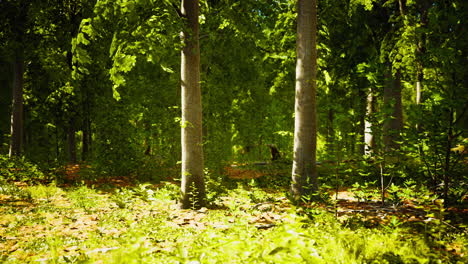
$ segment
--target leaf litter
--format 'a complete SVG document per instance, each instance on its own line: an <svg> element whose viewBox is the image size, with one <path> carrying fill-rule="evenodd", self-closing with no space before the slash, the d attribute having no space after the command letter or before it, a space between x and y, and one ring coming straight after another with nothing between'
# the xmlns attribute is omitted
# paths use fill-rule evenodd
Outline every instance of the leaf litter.
<svg viewBox="0 0 468 264"><path fill-rule="evenodd" d="M103 253L117 249L119 247L111 246L88 248L85 242L96 237L117 238L124 236L131 227L132 223L139 223L151 218L164 217L163 223L167 229L188 229L202 231L208 229L228 230L239 225L251 226L258 230L266 230L282 224L294 208L285 197L281 197L281 193L274 193L275 199L271 201L240 203L230 196L222 197L220 208L193 210L180 210L175 201L151 201L137 200L129 204L130 208L124 209L119 208L111 199L112 193L99 193L100 199L104 200L104 205L89 209L77 206L66 194L66 188L51 197L32 199L21 199L12 195L0 195L0 255L9 258L13 257L24 261L33 259L40 260L47 259L47 248L34 249L34 245L43 243L57 237L71 242L64 242L60 254L67 255ZM376 202L360 202L353 198L349 191L341 191L334 205L318 204L314 205L335 213L341 222L357 216L372 224L388 224L394 217L410 222L423 222L428 220L424 211L416 208L410 203L406 203L398 207L387 205L382 205ZM163 239L150 247L152 251L157 252L174 250L174 241ZM463 254L465 245L453 244L446 247L456 254ZM237 203L239 210L228 210L229 206ZM112 215L121 213L118 217L108 220ZM26 190L28 186L17 184Z"/></svg>

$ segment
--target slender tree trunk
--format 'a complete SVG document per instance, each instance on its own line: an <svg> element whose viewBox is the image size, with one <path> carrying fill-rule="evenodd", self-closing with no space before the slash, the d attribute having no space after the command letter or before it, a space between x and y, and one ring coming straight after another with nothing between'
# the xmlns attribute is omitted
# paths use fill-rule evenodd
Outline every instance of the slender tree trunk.
<svg viewBox="0 0 468 264"><path fill-rule="evenodd" d="M421 102L421 98L423 86L423 81L424 77L423 70L423 58L426 52L425 41L426 43L426 33L423 32L419 38L416 49L416 59L417 63L416 70L417 68L416 79L415 102L418 106ZM428 22L428 10L430 3L426 0L420 0L416 2L418 3L420 10L420 25L422 29L426 29Z"/></svg>
<svg viewBox="0 0 468 264"><path fill-rule="evenodd" d="M86 161L89 157L91 152L92 140L92 136L91 125L89 93L88 93L87 89L85 89L82 100L83 110L83 119L82 130L83 134L82 141L82 154L81 159L82 161ZM84 84L87 85L87 82Z"/></svg>
<svg viewBox="0 0 468 264"><path fill-rule="evenodd" d="M397 150L399 147L398 141L400 133L403 127L402 99L401 98L401 81L400 77L401 75L400 70L396 71L395 76L392 76L392 69L389 63L388 71L386 74L386 80L387 82L384 88L384 107L388 109L390 114L386 116L384 124L384 143L386 151L390 151Z"/></svg>
<svg viewBox="0 0 468 264"><path fill-rule="evenodd" d="M59 133L58 127L59 121L59 116L58 118L59 113L57 112L56 111L55 124L56 122L55 129L55 153L56 155L55 160L58 161L60 156L60 154Z"/></svg>
<svg viewBox="0 0 468 264"><path fill-rule="evenodd" d="M11 128L11 139L9 153L9 157L16 156L20 156L22 152L23 138L24 131L23 110L23 80L24 70L23 51L18 51L17 54L16 60L14 64L14 79L12 97Z"/></svg>
<svg viewBox="0 0 468 264"><path fill-rule="evenodd" d="M416 82L415 101L418 106L421 102L422 98L421 100L423 85L424 76L423 69L423 58L426 52L426 33L422 32L420 37L419 37L416 49L416 57L417 65ZM417 3L419 7L420 11L420 25L423 30L427 29L428 21L428 10L431 4L428 0L418 0Z"/></svg>
<svg viewBox="0 0 468 264"><path fill-rule="evenodd" d="M148 156L151 155L152 150L151 145L152 147L151 132L151 125L149 121L145 120L144 122L143 120L143 125L145 136L143 144L144 148L145 148L144 155Z"/></svg>
<svg viewBox="0 0 468 264"><path fill-rule="evenodd" d="M373 94L372 89L369 89L369 90L366 101L367 102L366 107L366 116L364 124L365 124L364 132L365 150L365 155L372 155L375 149L375 143L374 136L372 130L372 124L371 119L375 111L375 107L374 102L375 102L375 98Z"/></svg>
<svg viewBox="0 0 468 264"><path fill-rule="evenodd" d="M90 136L89 121L89 117L85 116L84 121L82 133L82 154L81 159L82 161L86 161L88 158L89 152ZM86 112L85 115L87 115Z"/></svg>
<svg viewBox="0 0 468 264"><path fill-rule="evenodd" d="M331 153L333 153L335 141L335 132L333 122L334 124L334 110L335 109L331 108L328 110L327 121L327 150Z"/></svg>
<svg viewBox="0 0 468 264"><path fill-rule="evenodd" d="M293 161L291 193L294 201L299 202L302 196L309 194L318 190L316 163L316 136L317 132L316 99L316 72L317 68L316 33L317 17L316 0L298 0L297 42L296 86L295 105L294 159Z"/></svg>
<svg viewBox="0 0 468 264"><path fill-rule="evenodd" d="M69 124L67 134L68 149L68 153L69 163L74 164L78 163L77 162L76 142L75 129L75 123L73 119L72 119Z"/></svg>
<svg viewBox="0 0 468 264"><path fill-rule="evenodd" d="M417 78L415 94L415 103L418 105L420 105L421 101L422 87L423 73L421 68L420 70L418 66Z"/></svg>
<svg viewBox="0 0 468 264"><path fill-rule="evenodd" d="M202 111L200 81L200 64L199 41L199 25L198 21L199 5L198 0L182 0L181 7L181 13L186 19L187 24L181 35L184 45L181 56L181 71L182 123L181 134L182 156L182 172L181 195L181 208L185 209L192 208L199 208L205 205L205 201L204 164L202 142Z"/></svg>
<svg viewBox="0 0 468 264"><path fill-rule="evenodd" d="M357 132L358 137L356 141L357 142L358 150L358 155L362 156L366 154L365 133L366 135L366 125L367 103L367 89L361 88L360 88L358 92L359 107L358 111L359 115L359 119L358 134ZM364 87L364 83L358 83L359 87Z"/></svg>
<svg viewBox="0 0 468 264"><path fill-rule="evenodd" d="M454 137L453 135L454 115L454 109L450 107L449 114L449 118L447 130L447 137L445 153L443 182L444 182L443 196L444 198L444 204L447 208L448 202L448 197L450 180L449 176L450 166L450 160L452 144L452 141Z"/></svg>

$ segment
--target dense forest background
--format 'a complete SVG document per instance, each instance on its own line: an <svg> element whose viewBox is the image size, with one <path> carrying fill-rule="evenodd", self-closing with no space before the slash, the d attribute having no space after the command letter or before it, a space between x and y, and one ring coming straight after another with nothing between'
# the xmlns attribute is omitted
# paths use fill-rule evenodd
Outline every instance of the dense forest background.
<svg viewBox="0 0 468 264"><path fill-rule="evenodd" d="M181 0L0 0L0 262L10 263L298 263L466 263L468 206L468 36L467 32L468 2L464 0Z"/></svg>
<svg viewBox="0 0 468 264"><path fill-rule="evenodd" d="M2 155L23 156L44 168L56 168L67 163L86 163L101 177L132 175L139 179L158 180L173 175L180 157L180 50L182 46L179 35L184 20L179 14L177 1L51 1L3 1L1 5L0 62L1 107L0 138ZM379 184L384 174L386 183L392 182L400 184L408 179L423 184L454 202L466 196L467 173L466 169L467 87L467 40L466 27L467 7L464 1L437 1L421 0L375 1L371 0L327 1L318 2L317 71L318 161L336 166L339 176L327 172L319 174L322 183L349 184L355 181ZM293 147L296 17L296 1L200 1L200 62L203 114L203 142L206 169L216 176L228 163L270 160L270 147L279 150L284 161L291 160Z"/></svg>

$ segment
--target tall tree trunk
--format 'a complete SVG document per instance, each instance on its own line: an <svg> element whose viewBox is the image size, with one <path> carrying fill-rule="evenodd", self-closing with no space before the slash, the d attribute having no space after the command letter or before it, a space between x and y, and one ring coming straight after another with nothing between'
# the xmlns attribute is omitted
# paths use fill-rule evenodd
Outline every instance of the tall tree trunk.
<svg viewBox="0 0 468 264"><path fill-rule="evenodd" d="M90 143L91 132L90 131L90 126L89 124L90 122L86 112L85 113L85 117L83 121L82 140L82 152L81 159L82 161L86 161L88 159Z"/></svg>
<svg viewBox="0 0 468 264"><path fill-rule="evenodd" d="M423 86L423 81L424 77L423 70L423 58L426 52L425 41L426 43L426 33L422 32L418 40L416 51L416 60L417 64L416 69L417 69L416 78L415 102L418 106L421 102L421 98ZM416 2L419 6L420 12L420 25L422 29L426 29L428 24L428 10L430 6L430 2L426 0L420 0Z"/></svg>
<svg viewBox="0 0 468 264"><path fill-rule="evenodd" d="M334 110L335 109L331 108L329 110L328 108L327 123L327 137L326 139L327 149L329 152L330 153L334 153L335 138L334 121Z"/></svg>
<svg viewBox="0 0 468 264"><path fill-rule="evenodd" d="M74 164L78 163L77 162L76 142L75 131L75 123L73 119L69 121L69 124L67 134L68 149L68 153L69 163Z"/></svg>
<svg viewBox="0 0 468 264"><path fill-rule="evenodd" d="M22 151L24 129L23 112L23 83L24 67L23 50L17 52L16 59L14 65L14 78L12 98L11 126L11 139L9 153L9 157L16 156L20 156Z"/></svg>
<svg viewBox="0 0 468 264"><path fill-rule="evenodd" d="M92 137L91 125L90 106L90 98L88 90L88 82L83 82L82 103L82 111L83 115L82 128L82 147L81 151L82 151L81 159L82 161L86 161L89 157L91 151Z"/></svg>
<svg viewBox="0 0 468 264"><path fill-rule="evenodd" d="M446 208L448 204L448 197L450 180L449 176L450 168L450 160L452 144L452 140L455 138L453 134L454 116L454 109L450 107L449 114L449 118L447 130L447 137L445 153L444 167L443 174L444 172L443 178L444 188L443 190L444 204Z"/></svg>
<svg viewBox="0 0 468 264"><path fill-rule="evenodd" d="M359 102L358 107L359 107L357 112L358 112L359 121L358 122L359 126L357 127L358 131L357 136L357 141L356 139L357 144L353 144L358 146L358 155L362 156L365 155L366 151L365 137L366 129L366 124L367 102L367 89L363 88L359 88L358 93L358 98ZM359 87L365 87L365 84L361 81L362 82L358 82Z"/></svg>
<svg viewBox="0 0 468 264"><path fill-rule="evenodd" d="M366 101L367 102L366 109L366 116L364 124L365 128L364 129L365 153L363 154L368 155L372 155L375 149L375 141L374 136L372 130L372 124L371 119L375 111L375 98L371 88L369 90Z"/></svg>
<svg viewBox="0 0 468 264"><path fill-rule="evenodd" d="M415 103L418 105L420 105L421 101L422 87L423 73L422 66L420 66L418 65L417 73L417 77L415 95Z"/></svg>
<svg viewBox="0 0 468 264"><path fill-rule="evenodd" d="M204 171L204 164L202 142L202 111L200 81L200 64L199 41L199 25L198 21L199 5L198 0L182 0L181 7L181 13L186 19L186 25L184 30L181 34L184 46L181 55L181 75L182 119L181 137L182 155L181 208L185 209L192 208L199 208L205 205L205 187L203 169Z"/></svg>
<svg viewBox="0 0 468 264"><path fill-rule="evenodd" d="M316 103L316 80L317 62L316 39L317 13L316 0L298 0L297 42L296 86L295 105L294 159L293 160L291 192L293 201L299 202L302 196L306 195L318 190L316 163L316 144L317 126Z"/></svg>
<svg viewBox="0 0 468 264"><path fill-rule="evenodd" d="M385 151L391 151L399 149L398 139L399 141L399 134L403 127L402 99L401 96L401 75L400 70L396 71L395 76L392 76L392 68L389 62L386 77L386 84L384 88L384 107L389 110L389 115L385 116L384 126L384 130L383 134L384 140Z"/></svg>

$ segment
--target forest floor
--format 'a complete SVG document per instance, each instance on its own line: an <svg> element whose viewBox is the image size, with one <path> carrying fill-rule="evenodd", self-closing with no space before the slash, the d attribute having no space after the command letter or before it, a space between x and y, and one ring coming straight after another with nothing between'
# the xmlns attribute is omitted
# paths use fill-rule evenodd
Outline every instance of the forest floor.
<svg viewBox="0 0 468 264"><path fill-rule="evenodd" d="M286 197L285 192L276 188L260 188L238 178L235 186L212 198L212 207L198 210L180 210L177 203L178 185L172 182L165 182L158 184L140 184L123 177L85 184L30 184L19 182L4 183L0 188L0 262L7 263L250 263L383 263L467 263L468 232L465 225L468 213L466 209L453 208L446 210L436 203L420 206L414 201L402 201L398 204L382 204L374 200L359 201L351 189L340 190L337 195L330 190L330 202L308 204L302 207L293 206Z"/></svg>

